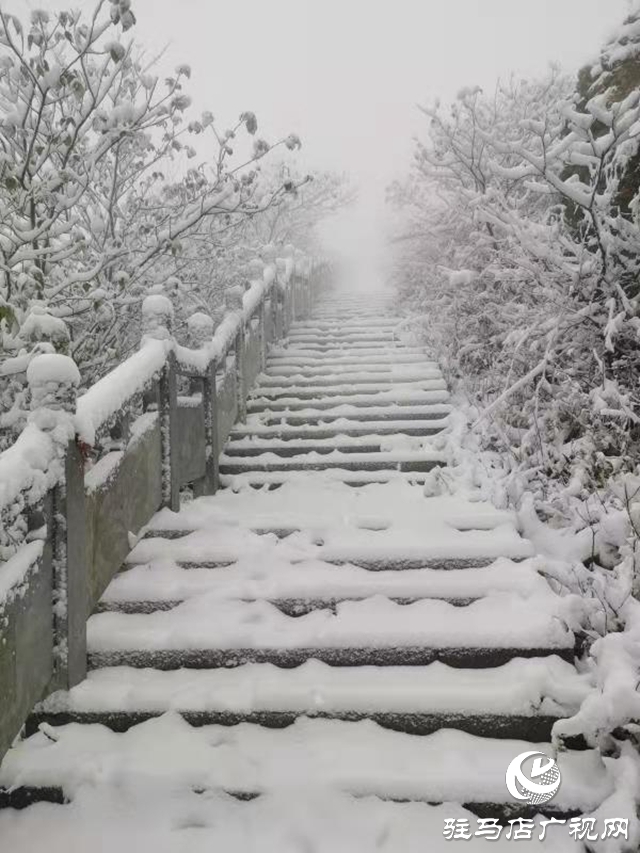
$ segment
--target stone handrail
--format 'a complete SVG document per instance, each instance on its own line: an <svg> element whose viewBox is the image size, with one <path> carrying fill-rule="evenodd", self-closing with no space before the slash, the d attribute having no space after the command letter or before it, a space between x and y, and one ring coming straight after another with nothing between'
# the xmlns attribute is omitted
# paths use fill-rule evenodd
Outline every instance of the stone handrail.
<svg viewBox="0 0 640 853"><path fill-rule="evenodd" d="M80 375L71 358L55 354L35 356L27 371L32 410L27 425L13 446L0 455L0 760L35 704L52 689L66 689L78 683L86 675L86 620L131 548L131 539L161 507L178 510L180 490L190 484L195 495L213 494L218 486L218 456L235 421L245 419L247 395L265 364L269 344L285 336L291 321L306 315L324 274L323 267L290 250L279 260L272 246L264 248L261 259L250 264L247 288L233 288L227 293L226 311L213 318L199 312L187 321L189 340L180 345L172 335L173 306L168 298L155 292L143 301L143 339L139 350L77 398Z"/></svg>

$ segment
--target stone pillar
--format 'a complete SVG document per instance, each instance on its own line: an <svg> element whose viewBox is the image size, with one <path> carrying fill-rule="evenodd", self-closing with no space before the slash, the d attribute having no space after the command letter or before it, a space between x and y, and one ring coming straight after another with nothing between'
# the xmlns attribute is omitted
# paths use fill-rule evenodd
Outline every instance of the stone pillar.
<svg viewBox="0 0 640 853"><path fill-rule="evenodd" d="M170 352L167 357L167 361L162 371L158 385L158 407L161 433L162 497L162 506L177 512L180 506L177 455L177 448L173 446L172 438L177 435L176 423L177 415L177 382L174 352ZM165 340L172 340L173 306L168 298L160 294L153 294L146 297L142 304L143 342L148 339Z"/></svg>
<svg viewBox="0 0 640 853"><path fill-rule="evenodd" d="M192 348L197 349L204 347L211 342L214 332L214 320L208 315L202 312L196 312L187 319L187 324L189 344Z"/></svg>
<svg viewBox="0 0 640 853"><path fill-rule="evenodd" d="M245 371L245 332L243 314L243 289L239 286L234 286L226 292L225 299L228 309L238 315L240 322L234 346L235 354L236 388L236 394L238 413L238 420L242 423L246 422L246 397L247 393Z"/></svg>
<svg viewBox="0 0 640 853"><path fill-rule="evenodd" d="M214 494L218 486L218 434L216 378L217 374L217 360L213 357L208 366L206 375L199 381L202 392L202 404L204 417L205 453L205 475L194 483L194 492L195 496ZM214 332L214 319L201 312L197 312L189 317L187 321L190 345L194 348L202 348L211 342Z"/></svg>
<svg viewBox="0 0 640 853"><path fill-rule="evenodd" d="M64 476L62 481L53 491L48 538L51 544L53 573L53 621L55 656L51 689L68 689L77 684L86 677L86 623L88 616L86 520L84 477L84 460L75 439L73 420L76 411L77 389L81 379L78 369L71 357L59 354L47 354L34 357L28 366L27 379L30 390L30 420L45 432L49 432L53 442L64 441L64 435L68 434L68 440L61 452L64 458Z"/></svg>

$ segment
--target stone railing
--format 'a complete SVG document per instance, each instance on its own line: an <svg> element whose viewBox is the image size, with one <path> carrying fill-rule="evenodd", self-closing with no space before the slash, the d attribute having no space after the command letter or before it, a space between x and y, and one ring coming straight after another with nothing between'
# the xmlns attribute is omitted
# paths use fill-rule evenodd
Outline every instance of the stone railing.
<svg viewBox="0 0 640 853"><path fill-rule="evenodd" d="M28 367L31 415L16 443L0 456L0 759L20 730L33 705L51 690L72 687L86 675L86 619L131 548L130 540L162 506L178 510L180 489L191 484L196 495L215 493L218 483L218 456L235 421L245 419L247 394L264 366L269 344L285 336L292 320L306 315L324 274L322 267L289 249L281 259L272 247L264 247L261 259L250 263L247 288L232 288L226 295L226 310L214 318L199 312L187 320L188 340L180 345L172 334L173 306L168 298L158 293L147 296L142 306L143 332L141 349L78 397L79 372L72 359L60 354L37 355Z"/></svg>

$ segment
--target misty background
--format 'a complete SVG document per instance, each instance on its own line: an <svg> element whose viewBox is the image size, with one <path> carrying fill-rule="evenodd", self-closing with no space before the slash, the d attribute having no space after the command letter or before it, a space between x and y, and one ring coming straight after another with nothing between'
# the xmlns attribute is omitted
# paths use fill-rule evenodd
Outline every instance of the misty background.
<svg viewBox="0 0 640 853"><path fill-rule="evenodd" d="M462 86L479 85L488 92L508 76L540 76L552 62L572 71L598 55L600 47L630 7L630 0L484 0L291 0L210 2L206 0L135 0L135 38L157 62L157 72L168 76L179 63L187 62L193 68L189 89L195 111L211 110L222 126L231 125L243 109L256 112L261 135L272 141L295 131L304 144L297 158L302 170L333 170L350 174L358 188L358 202L323 225L327 248L341 256L345 268L367 288L385 277L385 189L390 181L407 173L413 154L413 138L427 127L416 105L453 99ZM64 0L7 0L2 7L18 14L38 8L63 9Z"/></svg>

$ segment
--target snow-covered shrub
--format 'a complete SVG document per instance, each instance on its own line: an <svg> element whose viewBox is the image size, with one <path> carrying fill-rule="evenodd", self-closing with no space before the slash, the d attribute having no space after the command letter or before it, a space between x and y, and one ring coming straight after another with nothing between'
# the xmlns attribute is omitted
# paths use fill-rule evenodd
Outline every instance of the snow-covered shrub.
<svg viewBox="0 0 640 853"><path fill-rule="evenodd" d="M225 287L243 283L243 265L265 240L258 237L260 218L292 199L306 179L261 169L262 158L278 150L286 153L300 146L299 138L291 134L256 149L253 157L234 157L234 140L257 134L257 116L245 110L231 129L220 131L210 112L190 117L190 99L186 90L191 73L188 65L180 65L169 78L160 81L143 61L130 32L136 21L132 4L97 2L93 11L33 14L28 24L0 9L0 448L11 443L25 422L25 370L33 354L54 351L73 356L87 385L136 349L141 333L141 303L147 294L162 292L180 309L175 326L182 331L187 317L198 309L214 313ZM211 159L196 166L195 137L205 137Z"/></svg>
<svg viewBox="0 0 640 853"><path fill-rule="evenodd" d="M438 104L423 110L430 128L418 146L410 179L391 188L390 197L403 219L397 235L396 276L398 286L453 382L475 407L474 430L486 452L503 461L502 499L519 506L527 535L555 527L571 570L557 572L554 583L575 598L576 616L585 636L600 693L557 737L581 731L593 741L604 743L614 730L636 737L640 675L637 596L640 589L640 491L635 483L640 457L640 76L636 60L640 52L640 7L625 23L594 64L574 79L553 70L543 80L510 82L487 94L476 88L463 90L451 108Z"/></svg>

